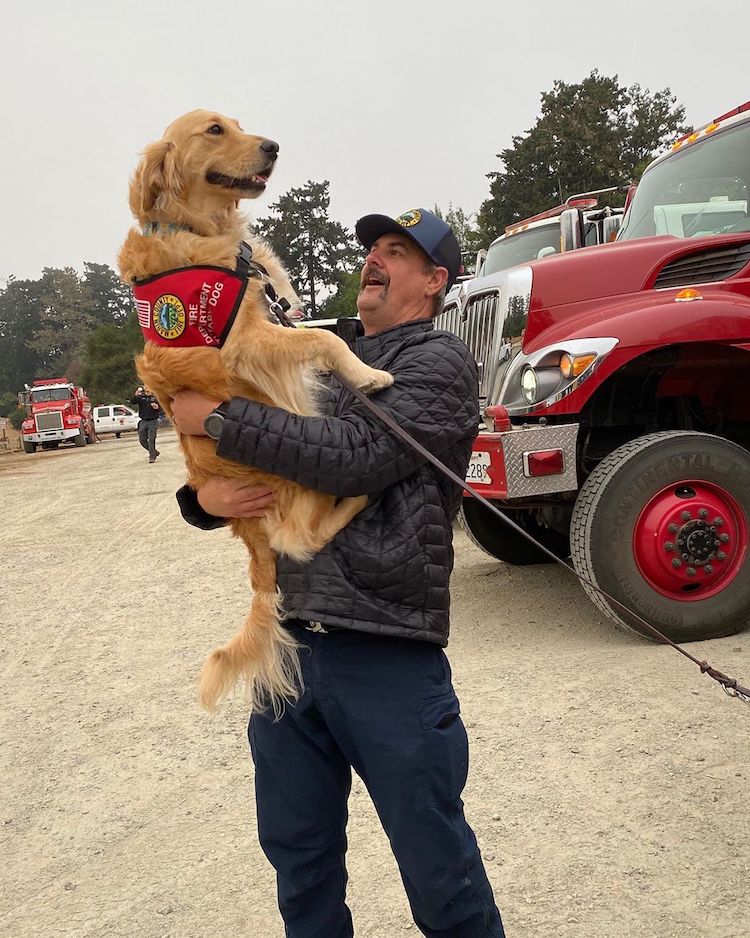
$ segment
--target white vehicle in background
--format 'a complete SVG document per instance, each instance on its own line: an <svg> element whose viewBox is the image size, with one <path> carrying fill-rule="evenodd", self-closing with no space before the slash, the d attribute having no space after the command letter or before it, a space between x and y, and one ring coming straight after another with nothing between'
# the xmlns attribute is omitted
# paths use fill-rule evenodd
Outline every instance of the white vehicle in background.
<svg viewBox="0 0 750 938"><path fill-rule="evenodd" d="M94 423L97 435L113 432L118 439L123 432L136 431L138 426L139 420L138 414L130 408L124 405L110 404L112 405L101 405L94 408Z"/></svg>
<svg viewBox="0 0 750 938"><path fill-rule="evenodd" d="M575 249L606 243L614 238L623 208L598 207L598 196L613 192L618 192L628 195L629 186L617 186L571 196L565 203L508 226L503 233L477 255L476 268L473 275L459 277L458 281L475 278L487 277L507 269ZM458 283L450 293L458 295ZM617 222L608 221L614 217L618 218Z"/></svg>

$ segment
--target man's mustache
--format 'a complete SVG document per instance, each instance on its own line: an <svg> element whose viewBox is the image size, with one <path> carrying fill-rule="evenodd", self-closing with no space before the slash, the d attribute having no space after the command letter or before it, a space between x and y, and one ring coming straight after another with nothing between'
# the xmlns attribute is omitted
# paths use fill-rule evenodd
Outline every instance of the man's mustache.
<svg viewBox="0 0 750 938"><path fill-rule="evenodd" d="M373 285L368 282L373 281L387 288L389 280L386 274L378 269L366 266L363 270L361 275L359 291L361 293L367 285Z"/></svg>

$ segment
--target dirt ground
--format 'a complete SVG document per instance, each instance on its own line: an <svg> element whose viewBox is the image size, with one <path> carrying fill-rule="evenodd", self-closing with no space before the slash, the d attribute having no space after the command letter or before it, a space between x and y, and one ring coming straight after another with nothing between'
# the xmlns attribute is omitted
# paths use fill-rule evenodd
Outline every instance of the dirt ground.
<svg viewBox="0 0 750 938"><path fill-rule="evenodd" d="M273 875L255 840L252 775L241 695L212 718L196 703L195 680L204 655L232 633L248 608L244 549L224 532L198 532L181 522L173 495L184 475L175 435L161 430L161 457L152 467L132 435L88 447L27 455L0 455L3 627L0 632L2 789L0 934L14 938L202 938L281 938ZM450 655L472 747L472 768L465 796L467 813L476 831L510 938L565 936L586 938L738 938L750 932L749 706L733 700L678 653L618 632L598 615L564 569L508 567L490 560L457 532ZM355 780L351 805L349 897L359 938L387 938L417 931L410 918L394 861L361 782ZM750 633L689 647L692 652L748 685L750 681Z"/></svg>

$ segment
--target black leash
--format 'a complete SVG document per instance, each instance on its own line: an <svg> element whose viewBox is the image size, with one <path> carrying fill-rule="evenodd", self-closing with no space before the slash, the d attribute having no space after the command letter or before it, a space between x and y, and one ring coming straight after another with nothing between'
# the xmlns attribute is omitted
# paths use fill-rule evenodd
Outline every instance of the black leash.
<svg viewBox="0 0 750 938"><path fill-rule="evenodd" d="M402 428L391 416L376 405L362 392L347 381L338 372L333 372L333 377L361 403L401 439L407 443L451 480L476 499L506 524L554 561L560 565L640 624L659 641L672 647L699 667L701 671L719 683L726 694L750 704L750 689L740 685L736 679L728 676L714 668L706 661L701 661L647 622L641 616L629 609L620 602L579 573L571 566L548 549L501 511L463 479L453 472Z"/></svg>

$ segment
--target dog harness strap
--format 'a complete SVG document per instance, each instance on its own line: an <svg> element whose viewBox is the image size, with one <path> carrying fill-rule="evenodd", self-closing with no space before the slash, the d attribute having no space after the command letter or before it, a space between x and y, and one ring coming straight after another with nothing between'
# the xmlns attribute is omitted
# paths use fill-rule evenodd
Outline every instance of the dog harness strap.
<svg viewBox="0 0 750 938"><path fill-rule="evenodd" d="M252 261L252 247L246 242L242 240L237 257L236 267L235 269L237 274L247 280L252 275L252 266L259 266Z"/></svg>
<svg viewBox="0 0 750 938"><path fill-rule="evenodd" d="M133 284L132 289L137 309L138 318L145 340L162 346L179 347L221 347L228 335L247 287L247 278L227 268L206 266L194 266L170 271Z"/></svg>
<svg viewBox="0 0 750 938"><path fill-rule="evenodd" d="M278 296L263 265L252 259L253 254L251 246L243 241L240 245L240 249L238 253L236 269L237 273L246 277L254 276L260 279L265 291L271 317L280 325L293 328L294 324L285 313L291 308L291 304L283 297Z"/></svg>

